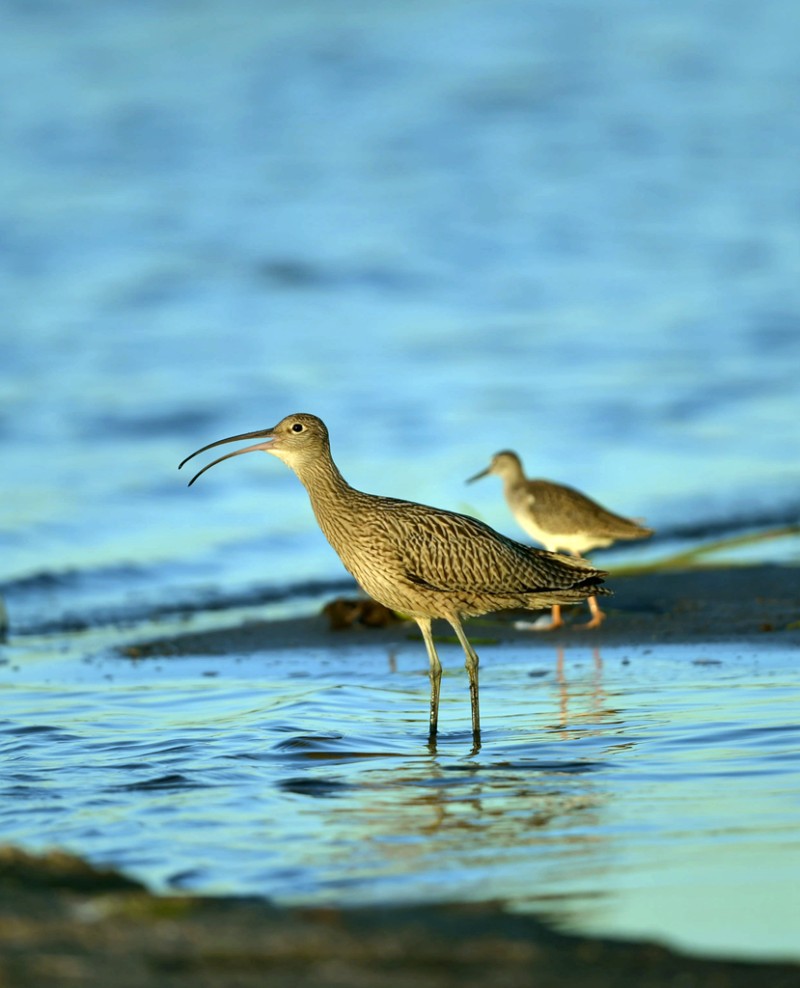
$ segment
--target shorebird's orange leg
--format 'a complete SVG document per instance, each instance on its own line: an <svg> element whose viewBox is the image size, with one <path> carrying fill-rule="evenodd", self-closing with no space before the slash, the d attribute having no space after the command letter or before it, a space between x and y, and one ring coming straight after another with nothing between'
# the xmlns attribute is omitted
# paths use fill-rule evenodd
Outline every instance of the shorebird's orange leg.
<svg viewBox="0 0 800 988"><path fill-rule="evenodd" d="M551 624L536 626L534 630L541 631L550 631L562 627L564 624L561 611L561 605L553 605L551 613Z"/></svg>
<svg viewBox="0 0 800 988"><path fill-rule="evenodd" d="M595 596L591 596L586 599L592 615L591 620L582 626L584 629L590 629L599 627L605 619L606 616L604 612L600 609Z"/></svg>

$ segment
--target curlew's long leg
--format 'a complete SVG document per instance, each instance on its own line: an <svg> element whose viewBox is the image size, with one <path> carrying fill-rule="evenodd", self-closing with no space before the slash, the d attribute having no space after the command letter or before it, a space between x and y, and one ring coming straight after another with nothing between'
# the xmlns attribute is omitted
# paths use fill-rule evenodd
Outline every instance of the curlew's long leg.
<svg viewBox="0 0 800 988"><path fill-rule="evenodd" d="M421 631L428 654L430 665L431 698L430 703L430 725L429 736L432 740L436 737L438 725L438 711L442 668L433 639L430 619L417 617L415 619Z"/></svg>
<svg viewBox="0 0 800 988"><path fill-rule="evenodd" d="M479 688L478 676L479 659L477 654L469 642L458 617L452 616L447 619L455 631L465 653L466 659L466 666L469 676L473 734L476 741L480 738Z"/></svg>

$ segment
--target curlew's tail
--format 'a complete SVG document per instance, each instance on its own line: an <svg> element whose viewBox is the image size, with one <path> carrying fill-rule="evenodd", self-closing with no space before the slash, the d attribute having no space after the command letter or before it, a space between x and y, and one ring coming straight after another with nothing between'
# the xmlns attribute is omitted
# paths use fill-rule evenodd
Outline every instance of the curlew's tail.
<svg viewBox="0 0 800 988"><path fill-rule="evenodd" d="M536 590L537 602L543 598L547 597L547 606L580 602L591 596L611 596L614 592L602 584L609 572L593 568L585 559L563 555L559 553L547 553L551 561L551 567L554 577L557 572L559 577L553 580L553 585Z"/></svg>
<svg viewBox="0 0 800 988"><path fill-rule="evenodd" d="M602 585L601 581L593 582L586 580L581 585L571 588L543 589L527 596L524 606L530 609L542 609L565 604L575 604L583 602L589 597L612 596L614 592Z"/></svg>

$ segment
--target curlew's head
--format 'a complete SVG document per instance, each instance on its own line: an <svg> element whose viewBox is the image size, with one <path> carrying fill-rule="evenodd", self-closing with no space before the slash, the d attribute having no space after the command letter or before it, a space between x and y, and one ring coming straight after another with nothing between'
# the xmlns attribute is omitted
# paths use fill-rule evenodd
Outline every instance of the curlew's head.
<svg viewBox="0 0 800 988"><path fill-rule="evenodd" d="M189 487L206 471L221 461L249 452L262 451L272 454L294 469L329 449L329 440L327 428L320 418L306 413L297 413L286 417L272 428L237 435L213 442L197 450L181 462L179 469L193 457L207 450L224 444L243 440L256 439L261 441L220 457L208 464L190 479Z"/></svg>
<svg viewBox="0 0 800 988"><path fill-rule="evenodd" d="M488 467L474 476L468 478L467 483L471 483L488 475L493 474L498 475L504 479L515 479L522 476L522 464L517 454L511 451L502 451L495 454L492 458Z"/></svg>

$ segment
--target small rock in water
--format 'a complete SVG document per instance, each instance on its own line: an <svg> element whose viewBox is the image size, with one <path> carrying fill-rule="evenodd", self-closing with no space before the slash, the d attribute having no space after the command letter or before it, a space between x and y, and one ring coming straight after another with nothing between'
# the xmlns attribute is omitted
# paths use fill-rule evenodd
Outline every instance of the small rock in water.
<svg viewBox="0 0 800 988"><path fill-rule="evenodd" d="M371 599L352 599L340 597L329 602L322 608L322 613L328 618L331 630L343 630L356 624L360 624L368 627L383 627L403 621L393 611L378 602Z"/></svg>

